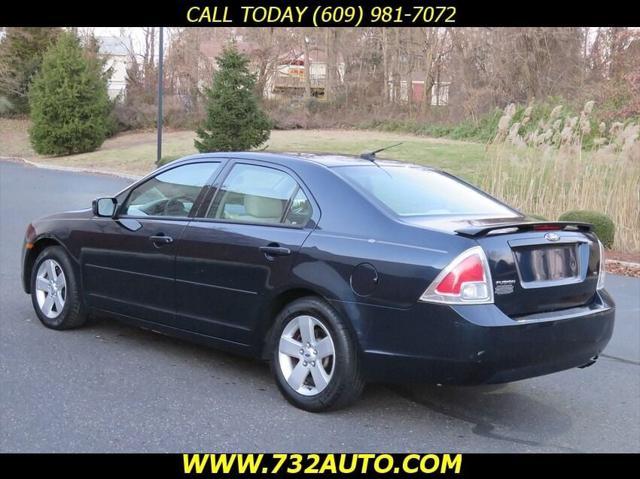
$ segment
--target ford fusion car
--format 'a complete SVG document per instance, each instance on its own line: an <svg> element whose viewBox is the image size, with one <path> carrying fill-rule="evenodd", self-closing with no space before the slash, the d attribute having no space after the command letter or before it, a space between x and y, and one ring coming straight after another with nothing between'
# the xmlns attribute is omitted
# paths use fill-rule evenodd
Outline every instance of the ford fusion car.
<svg viewBox="0 0 640 479"><path fill-rule="evenodd" d="M288 401L310 412L342 407L356 399L367 381L413 381L467 385L508 382L592 364L611 338L614 321L614 303L604 288L603 248L588 223L535 221L461 180L436 169L367 157L252 153L217 153L192 156L170 163L115 195L93 201L92 209L56 214L28 225L23 252L23 284L43 325L60 330L82 326L90 314L106 315L146 328L270 361L275 382Z"/></svg>

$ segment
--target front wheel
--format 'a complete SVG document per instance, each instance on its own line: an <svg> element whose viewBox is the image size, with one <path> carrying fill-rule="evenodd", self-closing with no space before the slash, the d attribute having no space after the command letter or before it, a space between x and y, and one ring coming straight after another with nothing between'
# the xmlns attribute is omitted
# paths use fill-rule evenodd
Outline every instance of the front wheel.
<svg viewBox="0 0 640 479"><path fill-rule="evenodd" d="M360 370L360 362L356 345L345 322L328 304L317 297L300 298L288 305L277 317L274 327L274 336L271 366L279 389L288 401L299 408L313 412L344 407L355 401L362 391L364 384Z"/></svg>
<svg viewBox="0 0 640 479"><path fill-rule="evenodd" d="M44 249L37 257L33 267L31 278L31 295L34 308L39 319L46 327L59 330L75 328L83 325L86 321L86 314L81 302L76 276L70 261L64 249L58 246L52 246Z"/></svg>

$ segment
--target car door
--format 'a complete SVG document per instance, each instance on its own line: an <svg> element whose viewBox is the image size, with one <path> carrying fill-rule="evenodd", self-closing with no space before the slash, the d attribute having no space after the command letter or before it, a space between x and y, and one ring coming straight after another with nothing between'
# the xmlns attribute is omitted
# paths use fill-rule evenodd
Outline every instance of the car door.
<svg viewBox="0 0 640 479"><path fill-rule="evenodd" d="M177 253L176 272L176 320L180 327L236 343L249 344L265 301L287 283L293 258L313 228L319 216L319 210L308 191L293 173L282 167L237 160L229 165L221 180L212 187L212 199L189 224L184 233Z"/></svg>
<svg viewBox="0 0 640 479"><path fill-rule="evenodd" d="M137 185L127 193L123 204L118 206L115 218L94 218L99 226L94 233L87 237L81 255L83 287L88 304L95 308L157 323L171 324L175 318L175 258L177 245L190 217L197 208L204 192L204 187L212 176L220 169L221 163L217 161L207 161L181 165L162 172Z"/></svg>

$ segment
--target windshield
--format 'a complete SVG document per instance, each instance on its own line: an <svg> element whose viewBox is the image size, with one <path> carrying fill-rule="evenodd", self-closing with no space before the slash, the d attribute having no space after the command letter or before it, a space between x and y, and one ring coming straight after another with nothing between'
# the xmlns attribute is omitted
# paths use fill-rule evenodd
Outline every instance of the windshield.
<svg viewBox="0 0 640 479"><path fill-rule="evenodd" d="M457 180L442 173L417 166L373 166L352 166L336 167L335 171L368 196L381 203L400 216L465 215L485 215L505 217L514 217L519 216L514 211Z"/></svg>

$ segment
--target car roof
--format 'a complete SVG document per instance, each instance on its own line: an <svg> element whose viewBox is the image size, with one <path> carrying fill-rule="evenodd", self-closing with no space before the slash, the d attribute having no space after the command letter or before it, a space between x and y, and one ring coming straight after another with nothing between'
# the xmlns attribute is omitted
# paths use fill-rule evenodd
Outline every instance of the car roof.
<svg viewBox="0 0 640 479"><path fill-rule="evenodd" d="M349 155L318 153L268 152L216 152L210 153L194 154L169 163L174 166L180 163L201 159L220 158L226 158L271 161L293 166L297 163L312 163L330 168L342 166L369 166L375 164L370 160L353 155ZM383 159L376 159L375 165L380 166L411 166L411 163L393 160Z"/></svg>

